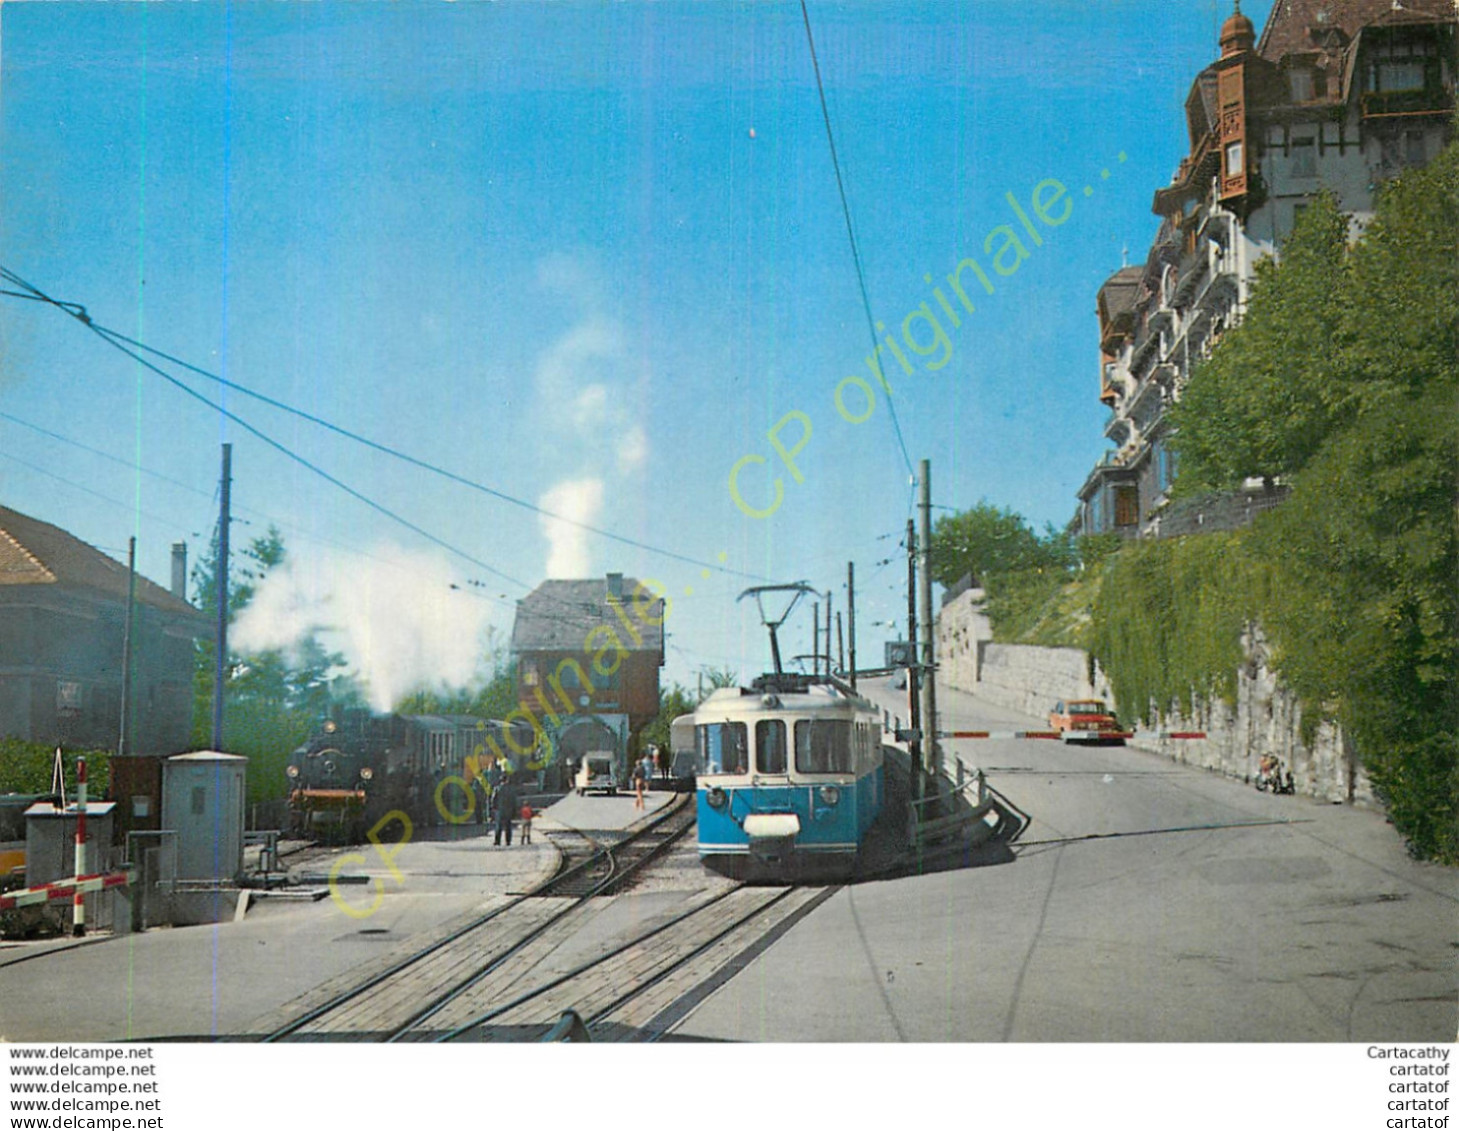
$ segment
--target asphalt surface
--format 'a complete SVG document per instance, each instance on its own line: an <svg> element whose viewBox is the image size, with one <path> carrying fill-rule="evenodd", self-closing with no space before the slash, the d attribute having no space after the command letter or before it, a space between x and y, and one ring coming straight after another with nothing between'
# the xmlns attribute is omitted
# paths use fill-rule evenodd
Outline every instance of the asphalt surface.
<svg viewBox="0 0 1459 1131"><path fill-rule="evenodd" d="M1075 747L1047 740L951 742L955 754L1033 816L1012 862L848 887L807 918L687 1017L676 1034L701 1039L765 1041L1080 1041L1165 1042L1453 1041L1459 1026L1459 871L1413 862L1382 814L1256 792L1253 787L1125 747ZM945 729L1041 728L1043 724L948 690L938 690ZM879 683L866 691L905 717L905 694Z"/></svg>
<svg viewBox="0 0 1459 1131"><path fill-rule="evenodd" d="M209 1038L235 1033L316 986L378 956L382 950L533 885L554 871L559 857L544 833L552 824L615 831L644 816L631 797L566 799L535 824L533 845L496 848L482 825L424 830L403 846L386 845L390 859L366 845L313 854L298 870L324 875L343 856L341 875L362 878L367 882L337 884L334 893L312 903L265 898L252 903L242 921L150 931L73 946L68 942L0 946L0 1040L23 1041ZM651 808L667 803L673 795L654 792L648 800Z"/></svg>

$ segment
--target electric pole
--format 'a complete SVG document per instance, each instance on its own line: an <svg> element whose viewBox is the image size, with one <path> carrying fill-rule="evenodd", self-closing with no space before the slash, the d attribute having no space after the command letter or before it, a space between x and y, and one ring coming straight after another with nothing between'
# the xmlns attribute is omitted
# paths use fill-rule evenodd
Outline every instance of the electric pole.
<svg viewBox="0 0 1459 1131"><path fill-rule="evenodd" d="M128 597L124 620L122 672L121 710L119 724L118 757L126 757L130 752L130 741L132 694L132 665L133 649L132 644L136 583L136 537L129 538L128 563Z"/></svg>
<svg viewBox="0 0 1459 1131"><path fill-rule="evenodd" d="M909 724L914 736L908 743L911 766L911 783L913 801L921 800L923 795L922 770L922 756L923 746L919 732L921 726L919 684L917 600L917 546L914 520L909 518L907 524L908 574L908 645L907 688L909 704Z"/></svg>
<svg viewBox="0 0 1459 1131"><path fill-rule="evenodd" d="M940 767L940 750L936 735L935 658L935 637L931 598L932 581L930 566L930 461L925 459L920 462L920 482L919 597L922 638L920 659L921 689L921 716L925 732L923 750L928 771L935 775Z"/></svg>
<svg viewBox="0 0 1459 1131"><path fill-rule="evenodd" d="M857 680L856 645L854 563L848 561L848 628L850 675L850 686L854 692L857 687Z"/></svg>
<svg viewBox="0 0 1459 1131"><path fill-rule="evenodd" d="M214 682L211 748L216 751L223 751L224 680L226 666L229 577L228 573L231 475L231 444L224 443L222 447L222 466L220 486L220 507L219 530L215 565L216 619Z"/></svg>

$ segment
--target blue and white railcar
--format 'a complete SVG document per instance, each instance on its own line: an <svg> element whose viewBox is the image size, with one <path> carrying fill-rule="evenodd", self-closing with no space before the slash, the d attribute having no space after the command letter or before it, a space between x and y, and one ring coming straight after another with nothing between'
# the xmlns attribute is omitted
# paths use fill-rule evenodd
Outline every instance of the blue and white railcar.
<svg viewBox="0 0 1459 1131"><path fill-rule="evenodd" d="M874 706L842 685L793 677L766 677L750 689L723 689L712 694L694 713L699 853L704 863L721 870L787 876L803 868L852 869L868 831L881 812L885 791L880 718Z"/></svg>

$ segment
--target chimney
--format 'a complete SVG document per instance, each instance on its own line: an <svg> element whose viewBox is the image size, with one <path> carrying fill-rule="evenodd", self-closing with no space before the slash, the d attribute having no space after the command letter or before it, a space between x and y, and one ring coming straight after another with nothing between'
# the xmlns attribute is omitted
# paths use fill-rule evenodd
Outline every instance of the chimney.
<svg viewBox="0 0 1459 1131"><path fill-rule="evenodd" d="M607 581L607 596L609 601L616 603L621 602L623 597L623 575L619 573L608 573L606 577Z"/></svg>
<svg viewBox="0 0 1459 1131"><path fill-rule="evenodd" d="M186 602L187 552L186 542L177 542L172 545L171 593L179 599Z"/></svg>

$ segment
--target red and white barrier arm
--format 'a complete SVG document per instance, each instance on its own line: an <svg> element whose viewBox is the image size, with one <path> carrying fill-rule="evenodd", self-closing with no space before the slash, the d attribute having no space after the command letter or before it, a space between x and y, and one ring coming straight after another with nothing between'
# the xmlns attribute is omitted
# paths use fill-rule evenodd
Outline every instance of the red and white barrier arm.
<svg viewBox="0 0 1459 1131"><path fill-rule="evenodd" d="M1060 737L1060 733L1056 731L973 731L957 731L937 732L937 737L947 739L1056 739Z"/></svg>
<svg viewBox="0 0 1459 1131"><path fill-rule="evenodd" d="M1167 739L1206 739L1206 732L1166 731L1150 732L1109 731L1105 732L1085 731L1067 732L1051 731L959 731L937 732L937 737L943 739L1034 739L1057 740L1067 736L1071 738L1084 738L1093 737L1115 739L1129 739L1137 737L1145 737Z"/></svg>
<svg viewBox="0 0 1459 1131"><path fill-rule="evenodd" d="M0 911L57 900L79 898L85 893L129 885L136 878L132 872L119 872L107 874L96 874L64 879L9 893L0 896Z"/></svg>

